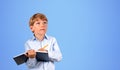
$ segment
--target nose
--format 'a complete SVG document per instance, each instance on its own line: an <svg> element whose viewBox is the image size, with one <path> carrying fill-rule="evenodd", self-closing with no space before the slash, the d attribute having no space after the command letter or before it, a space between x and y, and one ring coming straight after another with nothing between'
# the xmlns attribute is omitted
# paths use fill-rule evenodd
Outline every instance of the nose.
<svg viewBox="0 0 120 70"><path fill-rule="evenodd" d="M47 26L47 24L43 23L42 23L38 26L41 28L46 28Z"/></svg>
<svg viewBox="0 0 120 70"><path fill-rule="evenodd" d="M41 23L40 25L41 27L45 26L44 23Z"/></svg>
<svg viewBox="0 0 120 70"><path fill-rule="evenodd" d="M40 24L43 26L47 25L47 23L48 22L44 21Z"/></svg>

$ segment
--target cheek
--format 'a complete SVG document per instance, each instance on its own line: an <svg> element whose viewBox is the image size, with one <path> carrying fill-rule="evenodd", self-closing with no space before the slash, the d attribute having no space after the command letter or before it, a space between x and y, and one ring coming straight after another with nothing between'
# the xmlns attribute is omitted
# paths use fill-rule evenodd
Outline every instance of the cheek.
<svg viewBox="0 0 120 70"><path fill-rule="evenodd" d="M46 30L48 29L47 25L46 28L45 26Z"/></svg>

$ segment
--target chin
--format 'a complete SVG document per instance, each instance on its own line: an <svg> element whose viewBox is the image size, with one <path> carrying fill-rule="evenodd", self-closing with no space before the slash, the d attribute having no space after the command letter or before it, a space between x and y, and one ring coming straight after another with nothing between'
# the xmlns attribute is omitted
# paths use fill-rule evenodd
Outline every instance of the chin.
<svg viewBox="0 0 120 70"><path fill-rule="evenodd" d="M43 35L47 32L45 31L40 31L39 34L41 35Z"/></svg>
<svg viewBox="0 0 120 70"><path fill-rule="evenodd" d="M40 33L40 35L45 35L45 33Z"/></svg>

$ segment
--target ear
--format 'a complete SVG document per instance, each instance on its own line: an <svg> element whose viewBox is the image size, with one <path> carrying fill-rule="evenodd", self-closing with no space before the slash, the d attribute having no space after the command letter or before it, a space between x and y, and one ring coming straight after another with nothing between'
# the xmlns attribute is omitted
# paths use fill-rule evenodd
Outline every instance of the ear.
<svg viewBox="0 0 120 70"><path fill-rule="evenodd" d="M31 31L33 32L34 31L33 26L30 26Z"/></svg>

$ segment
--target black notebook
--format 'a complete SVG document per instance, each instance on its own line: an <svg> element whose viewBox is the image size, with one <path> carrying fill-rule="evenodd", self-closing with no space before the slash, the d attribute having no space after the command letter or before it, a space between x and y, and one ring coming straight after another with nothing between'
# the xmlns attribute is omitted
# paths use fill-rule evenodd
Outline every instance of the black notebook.
<svg viewBox="0 0 120 70"><path fill-rule="evenodd" d="M36 52L36 58L38 62L41 61L48 62L49 60L48 53L47 52L43 52L39 51L41 52ZM18 65L22 64L26 62L28 58L25 54L20 54L22 55L19 55L13 58L17 65Z"/></svg>
<svg viewBox="0 0 120 70"><path fill-rule="evenodd" d="M49 60L48 53L46 52L36 52L37 55L36 56L37 61L41 61L48 62Z"/></svg>
<svg viewBox="0 0 120 70"><path fill-rule="evenodd" d="M23 64L23 63L27 61L28 57L24 54L21 54L13 58L15 61L17 65Z"/></svg>

